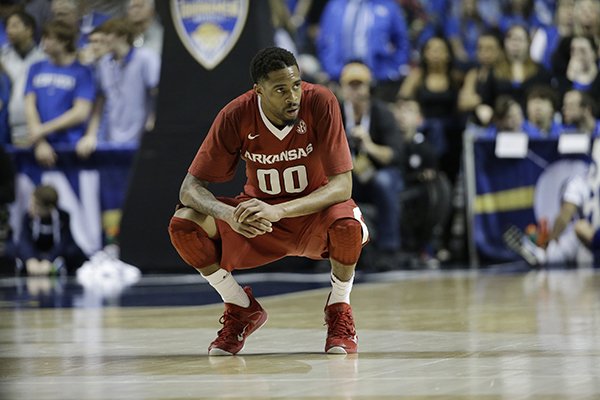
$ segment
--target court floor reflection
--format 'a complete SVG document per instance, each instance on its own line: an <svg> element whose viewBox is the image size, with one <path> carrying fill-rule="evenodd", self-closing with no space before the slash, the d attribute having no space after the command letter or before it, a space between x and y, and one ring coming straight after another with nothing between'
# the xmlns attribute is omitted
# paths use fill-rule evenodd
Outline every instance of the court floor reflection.
<svg viewBox="0 0 600 400"><path fill-rule="evenodd" d="M360 277L352 296L359 337L359 354L342 357L323 354L324 339L323 308L328 290L327 277L297 277L297 286L285 293L284 286L295 286L293 279L249 275L245 278L269 313L269 323L249 338L245 349L236 357L208 357L205 352L217 329L222 304L174 305L174 292L194 301L210 289L194 278L152 277L129 290L144 297L154 297L151 305L138 306L142 301L117 299L93 304L81 300L86 294L79 290L79 301L54 301L55 306L28 303L5 281L1 281L0 336L0 398L5 399L205 399L228 398L260 399L269 398L311 399L551 399L588 400L600 398L600 272L592 269L500 273L468 270L442 272L383 273ZM67 281L61 290L51 284L49 292L64 296L72 289ZM41 290L30 285L20 290ZM166 294L160 306L160 292Z"/></svg>

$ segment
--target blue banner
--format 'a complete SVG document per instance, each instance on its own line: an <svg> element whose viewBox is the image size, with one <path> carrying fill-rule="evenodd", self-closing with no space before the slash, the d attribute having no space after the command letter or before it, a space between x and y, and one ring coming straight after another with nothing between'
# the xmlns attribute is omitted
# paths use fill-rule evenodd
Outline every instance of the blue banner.
<svg viewBox="0 0 600 400"><path fill-rule="evenodd" d="M481 258L496 261L512 261L518 259L515 253L506 247L501 236L512 224L523 230L530 224L539 224L544 218L551 226L560 208L562 195L566 181L575 175L586 174L591 160L590 155L578 154L563 155L558 152L558 141L549 139L530 140L528 154L522 159L497 158L495 154L495 140L479 139L474 144L475 192L473 207L473 234L476 248Z"/></svg>

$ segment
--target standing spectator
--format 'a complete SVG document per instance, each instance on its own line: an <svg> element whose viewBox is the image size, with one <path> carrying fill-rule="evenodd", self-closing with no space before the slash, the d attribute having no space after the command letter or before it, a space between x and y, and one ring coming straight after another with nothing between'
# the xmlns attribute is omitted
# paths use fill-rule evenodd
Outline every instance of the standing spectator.
<svg viewBox="0 0 600 400"><path fill-rule="evenodd" d="M23 0L19 2L24 6L23 11L32 16L35 22L35 28L34 35L37 41L40 37L41 33L39 29L51 20L52 16L51 5L49 0ZM17 11L22 11L20 10L14 10Z"/></svg>
<svg viewBox="0 0 600 400"><path fill-rule="evenodd" d="M459 17L449 16L445 19L444 30L445 36L451 44L454 56L460 68L465 70L473 66L476 62L476 57L478 38L483 34L486 29L486 25L478 11L477 4L477 0L461 0L460 3Z"/></svg>
<svg viewBox="0 0 600 400"><path fill-rule="evenodd" d="M155 0L129 0L127 11L127 19L132 25L134 37L133 45L138 48L144 47L154 50L159 57L162 55L163 37L163 27L159 20L155 10Z"/></svg>
<svg viewBox="0 0 600 400"><path fill-rule="evenodd" d="M110 18L106 15L89 8L88 0L52 0L51 4L52 16L55 21L61 21L71 26L78 31L79 35L77 42L77 48L83 48L88 43L88 36L94 28L100 25Z"/></svg>
<svg viewBox="0 0 600 400"><path fill-rule="evenodd" d="M462 122L456 116L458 92L461 85L460 76L453 67L453 57L449 43L443 37L434 36L426 42L422 52L423 56L420 65L412 70L400 87L399 96L403 98L415 98L419 103L425 118L424 130L430 143L434 146L438 157L444 157L445 172L451 179L455 178L458 171L460 157L462 150Z"/></svg>
<svg viewBox="0 0 600 400"><path fill-rule="evenodd" d="M0 60L12 82L12 90L8 106L8 114L11 137L11 141L14 146L23 147L29 145L26 115L25 110L25 88L28 72L31 65L46 58L45 54L37 45L34 38L36 29L35 20L28 14L22 11L15 11L7 16L7 31L9 44L0 50Z"/></svg>
<svg viewBox="0 0 600 400"><path fill-rule="evenodd" d="M90 143L95 143L95 138L84 137L87 122L95 95L95 86L91 70L78 62L75 47L76 34L72 27L60 21L56 21L48 24L43 31L43 47L49 59L32 65L29 71L25 91L25 104L30 143L34 146L35 156L39 163L45 166L53 166L56 162L56 154L51 145L62 143L76 145L78 154L83 157L87 156L91 150Z"/></svg>
<svg viewBox="0 0 600 400"><path fill-rule="evenodd" d="M99 25L99 27L94 28L88 37L88 44L78 52L78 59L82 64L91 66L95 68L100 59L109 52L106 35Z"/></svg>
<svg viewBox="0 0 600 400"><path fill-rule="evenodd" d="M534 0L505 0L502 15L499 21L499 27L502 32L505 33L513 26L518 24L519 25L525 27L528 33L532 32L542 24L538 19L534 9Z"/></svg>
<svg viewBox="0 0 600 400"><path fill-rule="evenodd" d="M410 45L405 21L401 9L394 0L331 0L324 9L321 20L321 29L317 42L317 54L325 71L331 80L338 81L343 67L350 61L359 60L369 67L374 77L374 89L376 94L385 99L393 99L403 76L408 72L408 64L410 53Z"/></svg>
<svg viewBox="0 0 600 400"><path fill-rule="evenodd" d="M86 257L74 240L71 233L69 214L58 207L58 194L54 187L47 185L40 185L33 192L27 213L23 219L22 230L16 248L16 254L23 264L28 275L47 275L62 272L61 269L71 273L85 261Z"/></svg>
<svg viewBox="0 0 600 400"><path fill-rule="evenodd" d="M8 121L8 108L11 90L11 83L10 79L5 70L1 62L0 63L0 145L5 145L10 143L10 133Z"/></svg>
<svg viewBox="0 0 600 400"><path fill-rule="evenodd" d="M94 114L88 130L88 135L95 138L98 124L105 108L106 121L106 141L113 143L129 143L138 144L142 135L146 131L153 129L154 121L154 107L160 73L160 61L157 54L151 49L133 47L134 34L125 18L108 20L101 29L106 36L109 53L102 58L97 66L97 73L100 96L98 100L99 104L94 110Z"/></svg>
<svg viewBox="0 0 600 400"><path fill-rule="evenodd" d="M383 262L393 262L401 249L400 226L400 211L399 195L403 185L401 169L403 161L403 142L393 115L385 103L378 99L371 98L370 91L372 76L367 66L358 62L353 62L346 65L342 71L340 79L341 87L341 101L342 115L353 159L354 168L352 172L353 180L353 196L356 200L374 204L377 208L375 245L380 250L380 254L392 259L383 260Z"/></svg>
<svg viewBox="0 0 600 400"><path fill-rule="evenodd" d="M445 23L452 12L452 2L448 0L429 0L425 1L417 0L412 0L410 1L398 0L402 3L408 3L407 6L414 11L418 10L422 13L424 26L416 39L413 43L413 48L422 48L427 41L434 36L441 35L444 31L444 27ZM418 61L418 54L415 60L414 58L412 61ZM416 5L413 3L419 3Z"/></svg>

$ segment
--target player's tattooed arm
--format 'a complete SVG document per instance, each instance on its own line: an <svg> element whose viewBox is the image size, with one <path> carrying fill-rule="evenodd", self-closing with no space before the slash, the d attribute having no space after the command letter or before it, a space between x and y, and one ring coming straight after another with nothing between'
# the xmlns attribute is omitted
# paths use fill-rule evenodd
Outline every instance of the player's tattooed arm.
<svg viewBox="0 0 600 400"><path fill-rule="evenodd" d="M230 206L219 201L208 188L208 182L196 178L192 175L188 173L185 178L180 189L180 202L185 206L193 209L202 214L211 216L215 218L226 220L227 216L231 215L233 208Z"/></svg>
<svg viewBox="0 0 600 400"><path fill-rule="evenodd" d="M248 221L237 222L234 217L234 207L220 201L208 190L208 182L200 180L188 173L185 178L180 190L180 202L185 206L190 208L203 215L207 215L226 222L237 232L249 238L272 231L272 226L271 222L263 218L259 218Z"/></svg>

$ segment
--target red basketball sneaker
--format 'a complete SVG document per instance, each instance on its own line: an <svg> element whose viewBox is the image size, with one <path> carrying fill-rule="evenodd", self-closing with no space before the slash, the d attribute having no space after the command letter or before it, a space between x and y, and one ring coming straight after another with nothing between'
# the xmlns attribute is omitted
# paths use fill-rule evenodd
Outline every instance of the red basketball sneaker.
<svg viewBox="0 0 600 400"><path fill-rule="evenodd" d="M328 327L327 336L325 347L325 352L332 354L343 354L356 353L358 345L357 337L352 313L352 309L350 305L346 303L334 303L336 304L326 305L325 310L325 321Z"/></svg>
<svg viewBox="0 0 600 400"><path fill-rule="evenodd" d="M217 337L210 345L208 349L208 355L213 356L234 355L243 349L246 338L266 323L268 317L266 312L256 300L253 296L251 288L247 285L244 290L250 299L250 306L246 308L233 304L225 303L225 311L219 321L224 327L217 332Z"/></svg>

